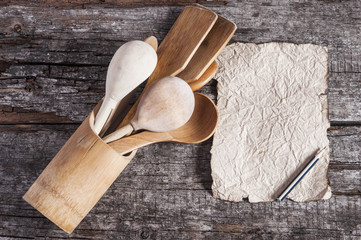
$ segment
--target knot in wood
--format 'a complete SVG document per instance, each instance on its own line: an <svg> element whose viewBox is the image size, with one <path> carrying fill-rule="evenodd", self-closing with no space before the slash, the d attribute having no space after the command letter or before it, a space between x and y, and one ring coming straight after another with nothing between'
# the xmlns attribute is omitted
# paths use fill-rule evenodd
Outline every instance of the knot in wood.
<svg viewBox="0 0 361 240"><path fill-rule="evenodd" d="M140 235L142 239L145 239L149 238L149 229L145 228L146 229L143 229Z"/></svg>
<svg viewBox="0 0 361 240"><path fill-rule="evenodd" d="M20 24L15 24L14 27L13 26L15 32L20 33L22 30L22 28Z"/></svg>

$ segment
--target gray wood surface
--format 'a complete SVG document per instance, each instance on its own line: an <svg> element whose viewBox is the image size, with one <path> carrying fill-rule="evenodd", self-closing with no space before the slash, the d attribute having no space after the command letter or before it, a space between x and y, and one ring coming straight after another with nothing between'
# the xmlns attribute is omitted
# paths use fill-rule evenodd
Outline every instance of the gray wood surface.
<svg viewBox="0 0 361 240"><path fill-rule="evenodd" d="M331 152L329 179L334 195L330 200L299 203L290 201L252 204L247 202L235 203L214 199L211 194L210 157L211 139L198 145L186 145L171 143L162 143L144 147L70 237L22 200L22 196L103 95L107 66L115 50L128 40L143 39L152 34L162 40L185 5L194 2L185 0L177 3L170 1L105 2L73 0L56 2L47 0L28 2L24 0L0 2L0 239L65 238L88 239L361 239L361 34L361 2L357 0L345 1L275 1L241 2L225 1L202 2L208 7L235 22L238 28L232 41L261 43L275 41L283 41L295 43L311 43L327 46L329 50L329 116L332 127L328 130ZM216 81L214 80L201 90L215 100L216 96Z"/></svg>

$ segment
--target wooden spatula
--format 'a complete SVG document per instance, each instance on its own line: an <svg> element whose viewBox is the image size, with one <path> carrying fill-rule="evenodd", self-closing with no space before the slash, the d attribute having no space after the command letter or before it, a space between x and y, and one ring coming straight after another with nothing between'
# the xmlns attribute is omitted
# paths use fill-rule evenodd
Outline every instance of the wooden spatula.
<svg viewBox="0 0 361 240"><path fill-rule="evenodd" d="M217 15L213 12L207 9L196 6L186 6L160 45L157 51L158 57L158 63L154 71L150 77L143 91L154 82L166 76L174 76L183 71L217 20ZM141 95L125 117L122 122L117 128L117 129L129 123L136 111L136 109L142 95Z"/></svg>
<svg viewBox="0 0 361 240"><path fill-rule="evenodd" d="M218 16L217 20L213 27L200 46L187 66L184 70L177 75L179 77L189 83L195 81L201 77L202 75L212 63L224 48L227 44L233 35L236 29L236 25L232 22L220 16ZM196 6L206 9L206 8L202 6L197 4Z"/></svg>
<svg viewBox="0 0 361 240"><path fill-rule="evenodd" d="M218 66L216 62L214 60L213 62L206 70L200 78L195 80L195 81L188 83L192 90L195 91L199 89L209 82L211 80L212 80L216 73Z"/></svg>
<svg viewBox="0 0 361 240"><path fill-rule="evenodd" d="M166 76L173 76L184 70L188 63L215 23L217 19L217 15L213 12L207 9L196 6L189 6L184 8L184 9L159 47L157 51L158 57L158 63L156 68L150 77L147 84L148 85L156 80Z"/></svg>

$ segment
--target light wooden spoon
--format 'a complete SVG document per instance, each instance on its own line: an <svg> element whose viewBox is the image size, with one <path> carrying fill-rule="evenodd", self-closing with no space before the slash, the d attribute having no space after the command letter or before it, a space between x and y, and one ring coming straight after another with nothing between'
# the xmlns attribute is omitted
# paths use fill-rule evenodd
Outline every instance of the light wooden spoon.
<svg viewBox="0 0 361 240"><path fill-rule="evenodd" d="M136 89L135 89L131 92L125 97L120 101L111 113L107 121L104 125L103 128L98 135L101 137L108 132L108 129L114 129L119 125L120 121L116 120L119 118L121 119L125 116L124 111L127 111L128 104L130 100L134 95L136 91ZM157 51L158 45L158 41L156 37L152 36L151 36L147 38L143 41L145 42L151 46L155 51Z"/></svg>
<svg viewBox="0 0 361 240"><path fill-rule="evenodd" d="M176 77L169 76L161 79L150 86L144 94L139 104L135 115L129 124L105 137L103 141L107 143L118 139L134 131L145 129L149 131L160 132L170 131L180 127L188 121L192 115L194 109L195 101L193 92L189 85L181 79Z"/></svg>
<svg viewBox="0 0 361 240"><path fill-rule="evenodd" d="M209 82L211 80L212 80L216 73L218 66L216 62L214 61L203 74L199 79L190 83L188 83L192 90L193 91L195 91L199 89ZM114 115L116 116L120 115L119 113L117 114ZM155 49L157 45L153 45ZM145 41L148 43L150 43L147 41L149 38ZM133 154L135 152L134 150ZM154 38L153 36L152 38ZM117 124L116 122L115 124Z"/></svg>
<svg viewBox="0 0 361 240"><path fill-rule="evenodd" d="M186 124L179 128L168 132L156 132L144 131L134 135L120 139L108 144L114 149L122 155L126 154L134 150L153 143L162 142L175 142L193 144L201 142L206 140L212 136L216 128L218 120L218 113L217 108L211 99L205 95L199 93L195 93L195 108L190 120Z"/></svg>
<svg viewBox="0 0 361 240"><path fill-rule="evenodd" d="M131 41L124 44L116 51L109 65L106 80L106 92L104 100L95 118L94 133L99 134L113 110L123 98L137 86L148 78L155 68L157 63L157 55L154 49L147 43L143 41L135 40L136 41Z"/></svg>

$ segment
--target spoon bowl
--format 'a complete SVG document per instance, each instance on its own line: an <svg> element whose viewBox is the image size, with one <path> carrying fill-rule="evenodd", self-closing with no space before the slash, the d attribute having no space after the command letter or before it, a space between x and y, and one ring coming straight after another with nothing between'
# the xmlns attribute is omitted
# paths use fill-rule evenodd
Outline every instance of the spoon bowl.
<svg viewBox="0 0 361 240"><path fill-rule="evenodd" d="M104 100L99 110L95 119L94 130L97 134L101 133L102 129L106 125L110 115L119 103L125 96L149 77L155 68L157 63L157 54L151 45L143 41L136 40L130 41L122 45L115 53L109 65L106 78L106 92Z"/></svg>
<svg viewBox="0 0 361 240"><path fill-rule="evenodd" d="M153 143L164 142L177 142L181 143L194 144L202 142L211 137L215 131L218 121L218 114L217 107L209 97L200 93L195 93L195 107L192 115L189 121L181 127L171 131L165 132L156 132L144 131L131 136L122 138L109 144L113 149L124 155L134 150Z"/></svg>
<svg viewBox="0 0 361 240"><path fill-rule="evenodd" d="M194 95L189 85L181 79L177 77L168 76L159 80L148 88L143 95L138 106L137 111L130 123L125 126L106 136L103 140L106 144L121 138L126 135L128 135L134 131L142 130L147 130L157 132L164 132L176 129L184 125L191 117L194 109L195 103Z"/></svg>
<svg viewBox="0 0 361 240"><path fill-rule="evenodd" d="M218 112L214 102L207 96L196 92L195 97L196 105L194 111L190 119L186 124L181 127L168 132L172 137L174 141L182 143L193 144L199 143L206 140L213 135L217 125L218 119Z"/></svg>

